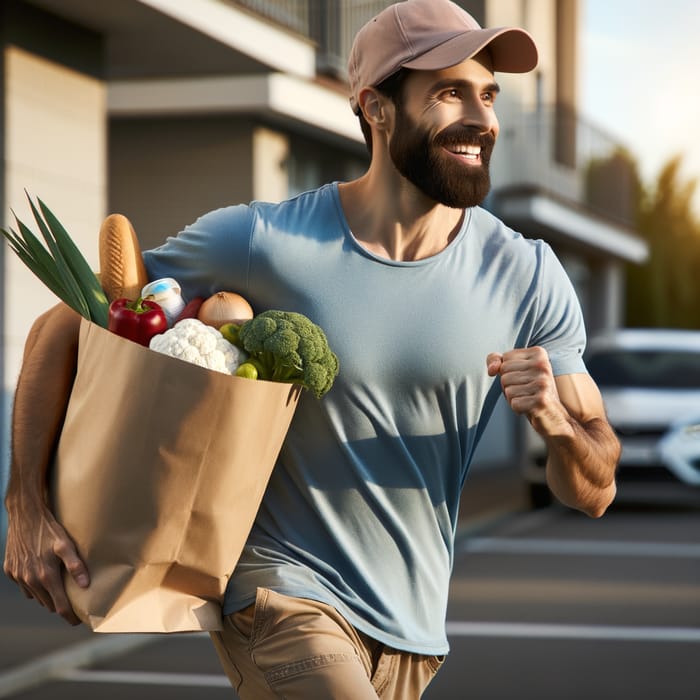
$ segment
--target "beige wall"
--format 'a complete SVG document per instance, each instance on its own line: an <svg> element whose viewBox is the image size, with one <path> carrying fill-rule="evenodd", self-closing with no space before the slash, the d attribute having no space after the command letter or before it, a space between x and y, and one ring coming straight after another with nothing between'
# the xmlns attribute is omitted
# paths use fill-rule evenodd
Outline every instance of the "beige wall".
<svg viewBox="0 0 700 700"><path fill-rule="evenodd" d="M503 26L519 26L524 28L534 37L538 50L539 60L536 70L528 74L498 74L498 80L504 89L504 95L518 95L519 108L532 109L536 106L538 74L541 81L540 95L544 103L551 103L555 100L556 82L556 47L555 43L556 17L555 7L558 0L491 0L487 3L486 26L490 27Z"/></svg>
<svg viewBox="0 0 700 700"><path fill-rule="evenodd" d="M109 210L126 215L133 223L143 249L159 245L167 236L176 234L203 214L214 209L253 200L279 201L287 197L294 188L290 180L290 162L300 168L313 164L313 173L307 173L302 186L309 188L336 179L349 179L365 169L363 160L317 140L295 136L290 131L265 124L253 118L233 115L203 116L155 116L111 119L109 134Z"/></svg>
<svg viewBox="0 0 700 700"><path fill-rule="evenodd" d="M578 45L579 27L581 23L579 19L579 5L577 0L558 0L556 7L556 45L557 75L556 102L574 109L578 106L579 98L578 64L579 54Z"/></svg>
<svg viewBox="0 0 700 700"><path fill-rule="evenodd" d="M247 119L231 116L201 117L176 116L114 119L110 121L109 172L109 210L123 214L131 219L143 248L157 246L169 235L174 235L208 211L235 203L247 202L254 197L252 176L253 126Z"/></svg>
<svg viewBox="0 0 700 700"><path fill-rule="evenodd" d="M282 133L258 126L253 133L253 198L258 200L274 202L284 200L289 195L289 183L287 163L290 155L290 146L288 137Z"/></svg>
<svg viewBox="0 0 700 700"><path fill-rule="evenodd" d="M97 233L105 211L106 189L106 92L102 82L12 46L5 48L6 87L5 176L7 210L2 213L4 224L15 227L10 208L33 230L38 232L26 200L25 189L35 198L40 197L67 229L91 264L97 265ZM57 300L11 251L6 250L3 291L6 295L4 339L5 385L10 389L15 385L25 338L33 319Z"/></svg>

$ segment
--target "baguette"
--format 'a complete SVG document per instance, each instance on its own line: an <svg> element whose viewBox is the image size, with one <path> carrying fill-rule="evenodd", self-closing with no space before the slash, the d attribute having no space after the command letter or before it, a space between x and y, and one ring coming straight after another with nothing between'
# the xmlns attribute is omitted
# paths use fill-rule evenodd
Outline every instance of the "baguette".
<svg viewBox="0 0 700 700"><path fill-rule="evenodd" d="M112 214L104 220L99 233L99 247L100 281L107 297L110 302L120 298L136 299L140 297L142 288L149 282L137 236L128 218L120 214Z"/></svg>

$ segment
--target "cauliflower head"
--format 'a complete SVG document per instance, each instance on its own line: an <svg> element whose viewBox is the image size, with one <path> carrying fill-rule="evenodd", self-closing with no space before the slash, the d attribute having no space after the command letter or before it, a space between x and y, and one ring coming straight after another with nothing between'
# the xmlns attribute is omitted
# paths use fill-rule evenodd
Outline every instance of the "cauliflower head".
<svg viewBox="0 0 700 700"><path fill-rule="evenodd" d="M171 328L164 333L154 336L151 340L149 345L150 349L200 366L212 370L228 374L233 374L241 363L247 358L246 353L226 340L218 330L194 318L189 318L178 322Z"/></svg>

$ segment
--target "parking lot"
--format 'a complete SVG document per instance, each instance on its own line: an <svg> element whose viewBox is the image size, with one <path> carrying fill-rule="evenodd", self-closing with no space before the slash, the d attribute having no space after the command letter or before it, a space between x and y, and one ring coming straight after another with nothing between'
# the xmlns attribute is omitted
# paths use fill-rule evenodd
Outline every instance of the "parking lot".
<svg viewBox="0 0 700 700"><path fill-rule="evenodd" d="M453 651L425 698L432 700L475 698L482 700L576 700L580 699L697 700L700 687L700 669L696 663L700 649L700 493L681 484L622 484L617 502L603 518L597 521L559 507L515 515L483 533L463 539L456 562L447 622Z"/></svg>
<svg viewBox="0 0 700 700"><path fill-rule="evenodd" d="M472 507L461 523L447 624L452 651L426 696L427 700L563 700L589 699L696 700L700 681L697 659L700 648L700 491L675 484L630 484L622 486L617 502L606 516L597 521L557 506L533 512L525 509L514 473L477 473L467 486L465 505ZM235 698L206 635L93 635L83 628L71 628L19 594L10 581L0 582L0 696L21 700L111 698Z"/></svg>

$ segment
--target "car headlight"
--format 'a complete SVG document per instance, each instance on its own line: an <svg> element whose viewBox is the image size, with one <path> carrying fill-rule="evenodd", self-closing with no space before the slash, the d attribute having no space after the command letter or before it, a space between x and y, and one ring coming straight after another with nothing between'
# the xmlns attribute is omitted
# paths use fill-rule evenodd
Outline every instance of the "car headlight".
<svg viewBox="0 0 700 700"><path fill-rule="evenodd" d="M681 432L682 438L690 440L700 440L700 423L695 423L684 426Z"/></svg>

